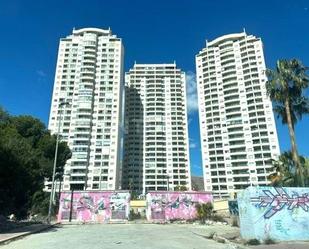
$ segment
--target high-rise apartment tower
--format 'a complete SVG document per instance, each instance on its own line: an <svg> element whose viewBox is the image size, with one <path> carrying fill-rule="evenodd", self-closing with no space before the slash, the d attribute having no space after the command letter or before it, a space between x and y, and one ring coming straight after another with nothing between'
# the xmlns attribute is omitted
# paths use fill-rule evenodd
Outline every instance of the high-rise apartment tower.
<svg viewBox="0 0 309 249"><path fill-rule="evenodd" d="M156 190L173 190L180 186L184 186L188 189L191 189L187 116L186 94L185 73L176 67L176 64L135 64L133 68L125 75L125 102L125 130L123 170L122 169L123 179L122 185L124 189L128 189L143 193Z"/></svg>
<svg viewBox="0 0 309 249"><path fill-rule="evenodd" d="M96 190L94 189L108 190L119 189L120 150L121 128L121 114L123 83L123 48L121 39L112 34L111 30L106 30L94 28L83 28L85 29L73 30L72 34L60 40L49 122L49 128L54 135L60 126L61 141L66 141L72 152L72 158L67 161L64 172L63 190L76 189Z"/></svg>
<svg viewBox="0 0 309 249"><path fill-rule="evenodd" d="M225 35L207 43L205 48L196 55L196 63L199 109L199 113L203 171L205 190L212 191L215 197L227 197L241 189L251 185L266 185L270 182L266 179L272 169L271 158L277 158L279 154L279 147L271 100L266 95L265 83L267 79L265 73L265 64L261 39L243 32L241 33Z"/></svg>

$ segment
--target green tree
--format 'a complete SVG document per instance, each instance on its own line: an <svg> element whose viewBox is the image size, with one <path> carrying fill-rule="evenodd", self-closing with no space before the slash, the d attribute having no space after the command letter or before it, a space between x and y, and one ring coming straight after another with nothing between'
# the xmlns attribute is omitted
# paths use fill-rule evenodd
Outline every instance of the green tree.
<svg viewBox="0 0 309 249"><path fill-rule="evenodd" d="M267 94L274 103L274 111L282 118L282 122L288 125L289 134L291 142L292 156L296 166L296 180L298 186L304 186L305 183L304 176L298 153L295 135L294 127L297 121L301 119L303 114L307 114L309 109L308 98L304 94L305 89L309 87L309 79L306 73L307 69L300 61L296 59L290 60L278 60L277 65L275 70L266 69L266 73L268 78L266 85Z"/></svg>
<svg viewBox="0 0 309 249"><path fill-rule="evenodd" d="M182 185L178 185L175 187L175 191L187 191L188 190L186 186Z"/></svg>
<svg viewBox="0 0 309 249"><path fill-rule="evenodd" d="M44 178L50 178L52 174L56 138L50 134L41 121L30 116L11 116L0 107L0 214L6 215L13 213L20 217L26 216L32 206L37 206L43 203L42 198L45 194L41 193L44 186ZM62 173L65 162L72 155L65 142L59 143L59 150L57 164L57 172Z"/></svg>
<svg viewBox="0 0 309 249"><path fill-rule="evenodd" d="M10 117L8 113L0 106L0 126L7 124L9 121L9 117Z"/></svg>
<svg viewBox="0 0 309 249"><path fill-rule="evenodd" d="M50 193L42 191L43 190L39 190L35 192L32 197L31 213L38 214L45 216L48 214L49 202ZM53 213L54 211L53 216L55 213L55 209L52 209Z"/></svg>

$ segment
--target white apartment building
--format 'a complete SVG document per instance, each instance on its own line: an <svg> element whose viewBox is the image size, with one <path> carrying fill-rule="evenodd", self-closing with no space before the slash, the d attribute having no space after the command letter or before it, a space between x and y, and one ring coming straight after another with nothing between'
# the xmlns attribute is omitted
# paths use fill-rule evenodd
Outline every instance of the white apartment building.
<svg viewBox="0 0 309 249"><path fill-rule="evenodd" d="M272 169L271 158L277 159L279 152L279 147L271 100L266 95L265 83L267 79L265 73L266 69L263 52L262 39L243 33L225 35L210 42L206 42L206 48L202 49L196 57L196 66L198 90L199 112L202 159L205 191L212 191L215 197L228 197L239 190L251 185L266 185L270 182L266 179Z"/></svg>
<svg viewBox="0 0 309 249"><path fill-rule="evenodd" d="M66 162L64 173L63 190L78 189L97 190L112 190L119 189L120 149L122 114L121 112L122 104L123 80L123 47L121 39L112 33L110 29L106 30L95 28L82 28L84 29L73 30L72 34L60 40L53 93L49 121L49 129L53 134L57 133L59 123L60 127L61 140L67 142L72 152L72 158Z"/></svg>
<svg viewBox="0 0 309 249"><path fill-rule="evenodd" d="M135 64L133 68L125 75L125 86L126 98L125 111L125 123L124 156L122 173L123 175L123 188L145 193L149 191L162 190L173 190L178 186L185 186L189 189L191 189L187 116L185 73L178 69L175 64Z"/></svg>

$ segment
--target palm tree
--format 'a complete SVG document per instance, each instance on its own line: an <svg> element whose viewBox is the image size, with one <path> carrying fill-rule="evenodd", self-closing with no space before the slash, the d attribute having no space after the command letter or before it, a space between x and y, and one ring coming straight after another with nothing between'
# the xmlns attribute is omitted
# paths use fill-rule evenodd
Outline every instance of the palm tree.
<svg viewBox="0 0 309 249"><path fill-rule="evenodd" d="M274 168L274 172L269 175L268 177L271 182L272 187L273 186L277 186L292 187L297 186L297 178L296 171L297 167L295 164L291 151L286 151L280 155L278 160L272 160L272 161ZM309 186L309 160L303 156L299 156L300 163L302 167L305 178L305 182L304 186Z"/></svg>
<svg viewBox="0 0 309 249"><path fill-rule="evenodd" d="M300 100L296 103L292 103L290 107L291 113L292 126L294 127L298 120L301 120L303 115L309 113L309 104L307 99L305 98L300 98ZM277 104L273 109L277 114L277 118L281 118L282 120L282 124L287 124L287 118L286 109L284 105L282 104Z"/></svg>
<svg viewBox="0 0 309 249"><path fill-rule="evenodd" d="M291 143L293 161L295 162L296 168L297 184L300 186L304 186L304 177L301 163L299 159L295 135L294 126L297 121L301 119L303 114L307 114L309 109L308 98L303 95L305 90L309 85L309 79L306 73L307 69L302 63L302 62L296 59L290 60L278 60L277 65L275 70L266 69L266 74L268 78L266 85L267 94L274 103L275 104L274 111L282 118L282 122L287 124L288 126Z"/></svg>
<svg viewBox="0 0 309 249"><path fill-rule="evenodd" d="M290 152L285 152L280 155L278 160L272 160L273 165L274 169L274 172L268 176L271 182L272 187L273 186L278 186L282 187L283 186L288 187L292 187L296 185L297 183L296 170L295 163L292 158L292 153Z"/></svg>
<svg viewBox="0 0 309 249"><path fill-rule="evenodd" d="M308 158L304 158L304 169L305 175L304 173L305 177L305 186L308 187L309 187L309 160Z"/></svg>

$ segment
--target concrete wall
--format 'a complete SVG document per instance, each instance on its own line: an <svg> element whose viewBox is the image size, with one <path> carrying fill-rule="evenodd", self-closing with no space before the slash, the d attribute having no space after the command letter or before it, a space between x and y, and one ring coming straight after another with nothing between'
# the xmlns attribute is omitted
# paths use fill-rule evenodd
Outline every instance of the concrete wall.
<svg viewBox="0 0 309 249"><path fill-rule="evenodd" d="M262 187L250 187L238 194L238 202L240 221L241 236L245 239L255 239L264 240L269 238L275 240L281 241L290 240L309 240L309 188L284 188Z"/></svg>
<svg viewBox="0 0 309 249"><path fill-rule="evenodd" d="M93 222L102 223L107 222L110 220L119 220L127 219L129 214L129 208L130 196L129 192L105 191L74 191L73 196L72 221L87 222ZM60 198L60 203L58 215L58 222L69 220L71 201L71 192L62 192Z"/></svg>
<svg viewBox="0 0 309 249"><path fill-rule="evenodd" d="M211 194L206 192L167 192L152 192L148 193L146 198L147 204L146 215L148 220L171 220L175 219L190 220L196 218L196 210L195 205L198 203L203 203L212 202L213 198Z"/></svg>
<svg viewBox="0 0 309 249"><path fill-rule="evenodd" d="M213 204L214 208L214 211L228 211L228 200L214 200Z"/></svg>
<svg viewBox="0 0 309 249"><path fill-rule="evenodd" d="M130 210L134 212L136 214L140 214L140 218L144 219L146 215L146 200L131 200L130 203Z"/></svg>

